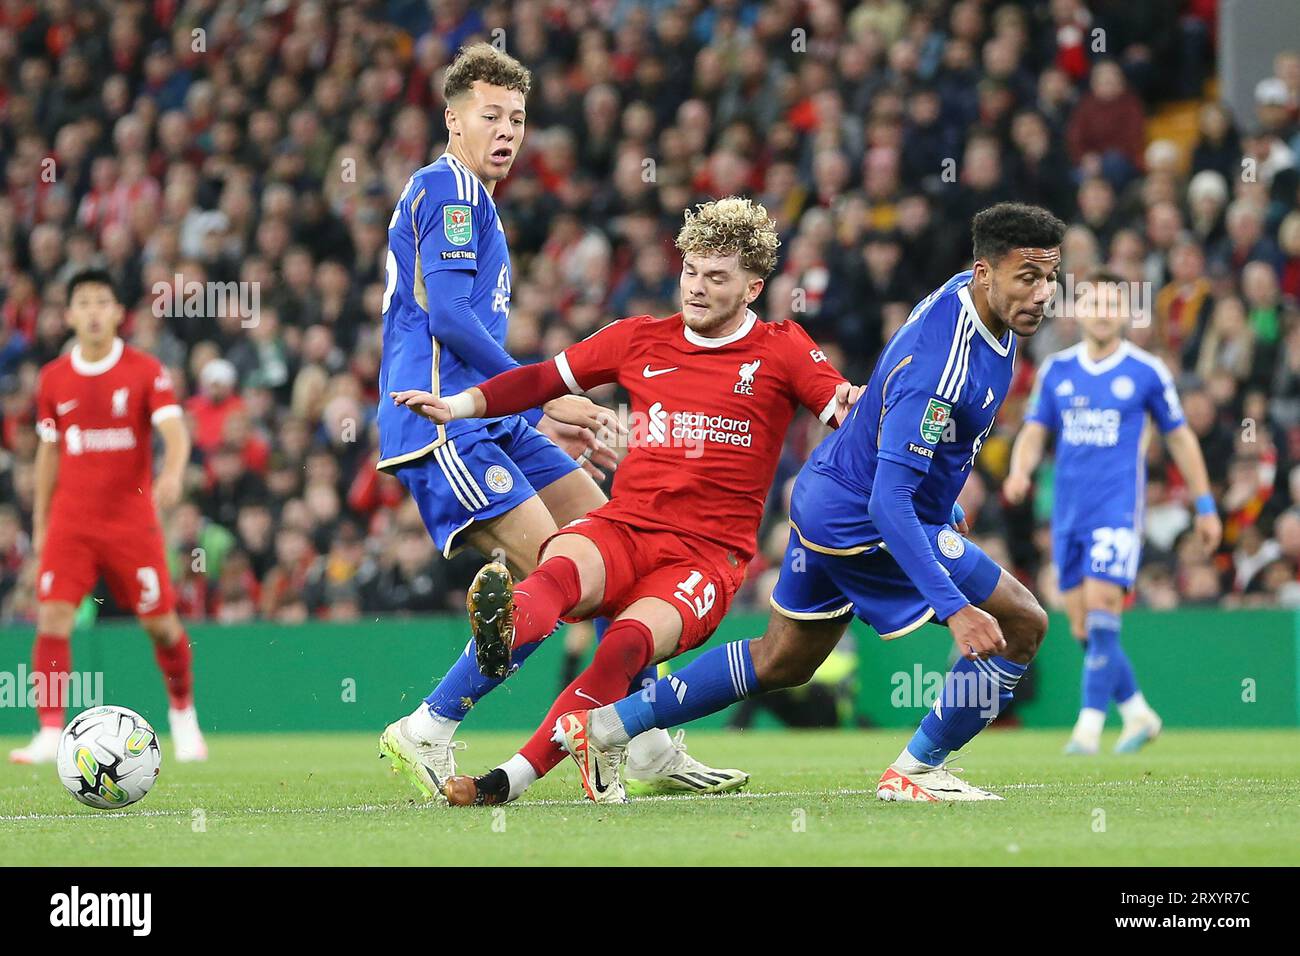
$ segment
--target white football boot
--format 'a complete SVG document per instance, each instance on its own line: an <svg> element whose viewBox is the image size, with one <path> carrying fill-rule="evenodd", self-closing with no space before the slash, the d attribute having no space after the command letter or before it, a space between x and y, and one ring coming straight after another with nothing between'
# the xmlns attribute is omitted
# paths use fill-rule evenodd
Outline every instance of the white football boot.
<svg viewBox="0 0 1300 956"><path fill-rule="evenodd" d="M552 740L572 756L579 769L584 789L589 799L598 804L624 803L628 800L622 778L622 767L627 755L624 747L599 748L590 742L588 730L591 711L579 711L563 715L555 722Z"/></svg>
<svg viewBox="0 0 1300 956"><path fill-rule="evenodd" d="M1002 797L969 784L959 778L944 764L931 768L901 768L896 762L885 771L877 785L876 796L881 800L903 802L921 802L1003 800Z"/></svg>
<svg viewBox="0 0 1300 956"><path fill-rule="evenodd" d="M57 757L58 748L62 733L61 729L56 727L42 727L33 736L28 745L10 751L9 756L10 763L29 765L53 763Z"/></svg>
<svg viewBox="0 0 1300 956"><path fill-rule="evenodd" d="M631 796L675 795L684 793L711 794L737 791L746 786L750 778L749 773L735 769L717 769L706 766L688 753L684 741L685 730L679 730L659 759L650 764L638 766L629 758L626 767L626 791Z"/></svg>
<svg viewBox="0 0 1300 956"><path fill-rule="evenodd" d="M1114 749L1116 754L1133 753L1158 737L1162 729L1162 720L1156 713L1148 708L1144 714L1124 722L1122 730Z"/></svg>
<svg viewBox="0 0 1300 956"><path fill-rule="evenodd" d="M1105 711L1084 706L1080 711L1070 737L1064 749L1065 755L1078 756L1092 756L1098 754L1100 747L1100 741L1106 718Z"/></svg>
<svg viewBox="0 0 1300 956"><path fill-rule="evenodd" d="M443 783L456 774L455 751L464 749L466 745L459 740L429 741L423 739L412 730L409 717L404 717L389 725L381 735L379 742L380 755L388 757L392 762L392 770L395 774L404 772L426 798L445 805L447 801L442 792Z"/></svg>
<svg viewBox="0 0 1300 956"><path fill-rule="evenodd" d="M1088 741L1076 736L1072 736L1064 747L1063 752L1065 755L1076 756L1096 756L1099 752L1099 743L1095 741Z"/></svg>
<svg viewBox="0 0 1300 956"><path fill-rule="evenodd" d="M208 748L199 727L195 708L191 706L183 709L169 709L168 716L174 754L174 759L178 762L199 762L206 761L208 757Z"/></svg>

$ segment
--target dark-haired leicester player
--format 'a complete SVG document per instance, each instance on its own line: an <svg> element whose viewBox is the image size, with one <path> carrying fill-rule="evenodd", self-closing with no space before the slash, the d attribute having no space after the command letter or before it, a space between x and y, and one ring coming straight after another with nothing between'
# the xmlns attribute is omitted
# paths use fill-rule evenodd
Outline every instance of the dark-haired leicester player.
<svg viewBox="0 0 1300 956"><path fill-rule="evenodd" d="M604 707L563 716L558 726L584 777L617 778L627 737L654 726L667 728L716 711L754 693L806 683L837 644L855 613L886 639L897 639L931 621L947 625L961 657L952 668L934 708L876 787L880 799L914 801L1001 799L960 779L944 766L948 755L966 744L1005 707L1046 633L1047 616L1027 589L949 525L952 507L996 418L1011 379L1017 337L1034 335L1054 294L1065 225L1040 207L1001 203L978 213L973 222L974 269L955 276L917 305L883 352L862 398L839 430L819 445L797 478L791 505L792 534L772 600L773 610L765 636L714 648L648 691Z"/></svg>
<svg viewBox="0 0 1300 956"><path fill-rule="evenodd" d="M1135 751L1159 734L1163 723L1144 698L1119 637L1124 597L1135 581L1141 552L1149 418L1154 421L1195 500L1195 535L1210 554L1218 547L1222 530L1197 437L1184 418L1173 378L1161 360L1124 339L1124 325L1133 315L1119 275L1099 269L1078 285L1074 304L1083 339L1081 343L1047 357L1040 368L1024 425L1014 444L1004 493L1013 504L1026 496L1050 435L1057 441L1052 528L1054 558L1073 636L1084 645L1081 710L1065 752L1078 755L1097 754L1109 704L1114 699L1124 725L1115 752Z"/></svg>
<svg viewBox="0 0 1300 956"><path fill-rule="evenodd" d="M40 728L28 746L10 752L11 762L42 763L54 761L65 716L71 663L70 638L76 608L102 574L119 606L134 612L153 643L170 702L169 721L177 760L202 760L208 755L193 705L190 643L175 610L157 507L170 508L178 502L191 445L167 370L154 357L124 344L116 332L125 315L107 272L87 269L69 278L66 318L77 338L72 350L42 368L37 389L39 443L35 465L34 546L41 559L37 579L37 636L33 652L33 676L39 681L37 706ZM157 428L163 439L164 461L156 482L152 477L152 428Z"/></svg>
<svg viewBox="0 0 1300 956"><path fill-rule="evenodd" d="M667 660L706 641L725 613L756 550L757 531L788 425L801 405L828 422L840 420L861 390L850 387L798 324L764 322L750 309L775 265L779 238L763 206L730 196L688 212L676 242L684 257L680 282L682 312L667 318L641 316L618 320L548 361L514 370L445 399L425 391L395 392L393 401L440 421L514 412L554 397L618 381L630 394L634 422L639 422L609 503L565 527L543 545L537 569L512 589L504 568L492 563L481 570L471 590L471 624L478 647L499 646L506 657L546 637L559 619L583 619L603 613L613 620L590 665L561 695L532 739L509 761L479 778L452 777L443 790L453 805L510 801L564 758L552 736L557 719L581 707L617 700L647 664ZM588 797L600 803L625 800L624 783L591 775L583 778Z"/></svg>
<svg viewBox="0 0 1300 956"><path fill-rule="evenodd" d="M443 78L449 144L440 159L414 172L396 204L388 229L380 395L397 390L459 391L519 365L504 349L513 280L506 238L493 196L496 184L506 178L523 144L531 74L520 62L484 42L462 49ZM606 497L587 472L599 474L594 465L611 468L617 459L589 432L558 420L566 409L595 409L586 397L564 396L547 405L548 417L535 408L473 421L435 422L381 401L378 413L381 469L394 474L410 492L437 547L447 556L464 545L501 558L519 576L535 570L539 546L562 526L605 503ZM436 782L455 773L453 737L469 710L527 658L533 646L483 668L482 649L471 642L430 694L411 714L394 722L381 734L380 750L428 796L441 799ZM743 786L749 777L739 770L705 767L660 730L639 738L630 749L629 773L646 793L719 792ZM655 678L652 670L635 682Z"/></svg>

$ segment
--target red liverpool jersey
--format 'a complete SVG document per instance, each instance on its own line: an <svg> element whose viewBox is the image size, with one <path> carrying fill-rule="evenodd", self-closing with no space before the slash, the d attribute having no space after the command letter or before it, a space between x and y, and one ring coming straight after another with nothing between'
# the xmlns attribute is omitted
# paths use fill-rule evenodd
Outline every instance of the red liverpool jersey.
<svg viewBox="0 0 1300 956"><path fill-rule="evenodd" d="M50 507L49 524L88 529L107 526L115 530L155 528L158 523L151 496L153 424L181 413L167 370L154 357L115 339L109 355L95 363L84 360L78 346L41 369L37 390L38 432L43 441L60 443L58 475Z"/></svg>
<svg viewBox="0 0 1300 956"><path fill-rule="evenodd" d="M801 327L793 322L765 323L749 310L742 326L732 335L715 339L699 336L686 326L680 313L666 319L642 316L617 321L557 355L554 363L572 393L617 381L631 395L629 453L618 467L611 500L600 514L632 525L678 531L719 543L747 562L753 557L761 518L789 424L801 404L827 423L835 412L834 389L845 380Z"/></svg>

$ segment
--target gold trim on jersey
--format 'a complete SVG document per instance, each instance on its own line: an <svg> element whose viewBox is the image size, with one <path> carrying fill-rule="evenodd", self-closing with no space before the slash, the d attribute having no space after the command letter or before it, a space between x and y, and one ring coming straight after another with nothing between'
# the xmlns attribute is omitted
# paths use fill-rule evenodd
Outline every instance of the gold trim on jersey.
<svg viewBox="0 0 1300 956"><path fill-rule="evenodd" d="M422 189L413 201L411 221L414 238L414 272L413 295L418 306L428 313L427 289L424 284L418 234L415 224L415 208L425 196L427 191ZM379 470L385 470L417 460L428 455L447 442L447 438L444 424L438 424L436 428L438 437L432 442L419 449L379 461L375 467ZM432 352L431 382L430 393L440 397L440 344L436 338L431 336Z"/></svg>
<svg viewBox="0 0 1300 956"><path fill-rule="evenodd" d="M880 416L878 424L877 443L877 447L879 447L883 431L883 422L886 406L885 400L888 387L893 376L912 361L913 355L909 354L902 359L886 376L882 384L882 398Z"/></svg>
<svg viewBox="0 0 1300 956"><path fill-rule="evenodd" d="M850 548L833 548L816 544L805 537L792 518L789 522L803 545L816 552L836 556L844 556L860 554L874 549L883 547L883 539L875 542Z"/></svg>

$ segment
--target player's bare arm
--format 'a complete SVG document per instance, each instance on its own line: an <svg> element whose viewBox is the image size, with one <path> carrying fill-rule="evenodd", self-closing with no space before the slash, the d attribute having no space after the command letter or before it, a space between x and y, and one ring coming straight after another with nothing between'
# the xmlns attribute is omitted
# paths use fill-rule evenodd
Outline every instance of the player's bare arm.
<svg viewBox="0 0 1300 956"><path fill-rule="evenodd" d="M156 427L162 437L164 448L164 458L162 467L153 485L153 496L156 506L165 510L173 507L181 500L184 470L190 456L190 438L183 419L179 414L159 421Z"/></svg>
<svg viewBox="0 0 1300 956"><path fill-rule="evenodd" d="M441 424L457 419L478 418L487 416L487 404L482 391L475 387L451 396L441 397L422 390L405 390L389 393L394 402ZM613 412L582 396L564 395L543 402L541 406L546 415L558 422L587 429L597 436L604 430L626 435L626 427L619 423Z"/></svg>
<svg viewBox="0 0 1300 956"><path fill-rule="evenodd" d="M1009 472L1004 484L1004 494L1008 502L1014 505L1020 504L1025 498L1032 484L1033 474L1041 463L1046 445L1048 430L1039 422L1026 422L1021 429L1014 443L1011 455Z"/></svg>
<svg viewBox="0 0 1300 956"><path fill-rule="evenodd" d="M1195 522L1196 535L1203 547L1210 553L1217 549L1222 537L1222 523L1213 505L1207 469L1197 437L1189 425L1183 424L1166 434L1166 445L1180 472L1186 480L1194 498L1199 502L1209 502L1209 507L1198 506L1198 512Z"/></svg>
<svg viewBox="0 0 1300 956"><path fill-rule="evenodd" d="M36 451L34 469L35 481L33 511L33 553L39 558L44 542L50 503L58 477L59 455L58 447L55 441L41 440Z"/></svg>

